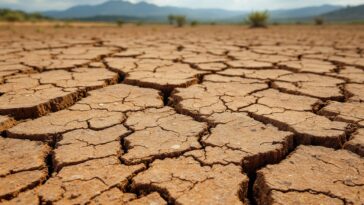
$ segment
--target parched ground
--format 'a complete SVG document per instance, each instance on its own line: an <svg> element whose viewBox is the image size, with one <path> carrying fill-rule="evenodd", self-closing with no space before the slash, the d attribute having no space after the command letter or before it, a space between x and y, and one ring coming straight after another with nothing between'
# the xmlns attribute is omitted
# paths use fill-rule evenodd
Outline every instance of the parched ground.
<svg viewBox="0 0 364 205"><path fill-rule="evenodd" d="M70 25L0 25L0 204L125 204L129 205L190 204L239 204L262 205L279 204L364 205L364 26L274 26L267 29L250 29L239 26L204 26L180 28L147 25L141 26L128 25L121 28L110 26Z"/></svg>

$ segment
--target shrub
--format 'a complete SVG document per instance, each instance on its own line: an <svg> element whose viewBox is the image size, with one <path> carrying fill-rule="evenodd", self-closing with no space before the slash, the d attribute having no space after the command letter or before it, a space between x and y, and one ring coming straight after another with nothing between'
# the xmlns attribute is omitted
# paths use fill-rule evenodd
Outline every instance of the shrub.
<svg viewBox="0 0 364 205"><path fill-rule="evenodd" d="M191 21L190 24L192 26L196 26L200 23L198 21L194 20L195 21Z"/></svg>
<svg viewBox="0 0 364 205"><path fill-rule="evenodd" d="M248 21L251 27L254 28L263 28L267 26L267 22L269 18L269 15L267 11L262 12L256 11L258 12L252 12L248 17Z"/></svg>
<svg viewBox="0 0 364 205"><path fill-rule="evenodd" d="M324 19L321 17L317 17L314 19L315 25L323 25L324 23Z"/></svg>
<svg viewBox="0 0 364 205"><path fill-rule="evenodd" d="M186 17L184 16L175 16L175 19L177 27L183 27L186 23Z"/></svg>

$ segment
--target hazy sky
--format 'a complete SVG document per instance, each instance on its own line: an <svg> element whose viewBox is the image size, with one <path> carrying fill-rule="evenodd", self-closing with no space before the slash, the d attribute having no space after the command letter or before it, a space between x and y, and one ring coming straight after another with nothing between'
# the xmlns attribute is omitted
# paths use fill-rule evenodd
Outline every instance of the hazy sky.
<svg viewBox="0 0 364 205"><path fill-rule="evenodd" d="M364 0L253 0L186 0L145 0L145 1L159 5L167 5L184 7L195 8L220 8L234 10L258 10L266 9L268 10L286 8L293 8L326 4L353 5L364 4ZM10 7L34 11L35 10L47 10L51 9L58 10L64 9L75 5L84 4L98 4L107 0L0 0L0 6L4 7ZM132 2L137 2L142 0L128 0Z"/></svg>

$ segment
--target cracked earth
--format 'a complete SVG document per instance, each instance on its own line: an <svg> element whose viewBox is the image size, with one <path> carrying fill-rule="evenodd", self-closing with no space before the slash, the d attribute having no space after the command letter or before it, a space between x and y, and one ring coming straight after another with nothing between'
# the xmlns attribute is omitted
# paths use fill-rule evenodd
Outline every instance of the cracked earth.
<svg viewBox="0 0 364 205"><path fill-rule="evenodd" d="M197 204L235 204L258 205L283 204L364 205L364 29L360 26L326 26L321 28L306 26L283 26L260 30L254 30L232 26L204 26L178 29L165 26L126 26L122 28L75 26L57 28L50 26L19 25L0 28L0 204L124 204L128 205Z"/></svg>

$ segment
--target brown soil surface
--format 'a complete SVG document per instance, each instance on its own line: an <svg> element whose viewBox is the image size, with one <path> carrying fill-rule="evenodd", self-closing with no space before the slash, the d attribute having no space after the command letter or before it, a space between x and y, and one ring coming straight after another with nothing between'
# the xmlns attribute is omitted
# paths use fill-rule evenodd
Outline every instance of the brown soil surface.
<svg viewBox="0 0 364 205"><path fill-rule="evenodd" d="M13 126L14 126L16 121L12 118L7 116L1 116L0 114L0 132L7 130L7 129L12 127Z"/></svg>
<svg viewBox="0 0 364 205"><path fill-rule="evenodd" d="M341 150L334 151L333 149L320 147L300 146L284 160L280 163L276 165L270 165L258 171L257 175L257 179L254 186L256 200L261 204L281 203L292 204L305 204L306 200L313 202L314 199L320 197L320 204L361 204L364 199L364 191L363 187L364 179L361 172L364 168L364 164L359 156L347 151Z"/></svg>
<svg viewBox="0 0 364 205"><path fill-rule="evenodd" d="M273 26L267 29L249 29L243 26L203 26L178 28L160 25L128 25L118 27L107 24L82 24L43 23L39 24L0 24L0 204L94 204L156 205L177 204L345 204L364 205L364 27L359 25L323 26Z"/></svg>

